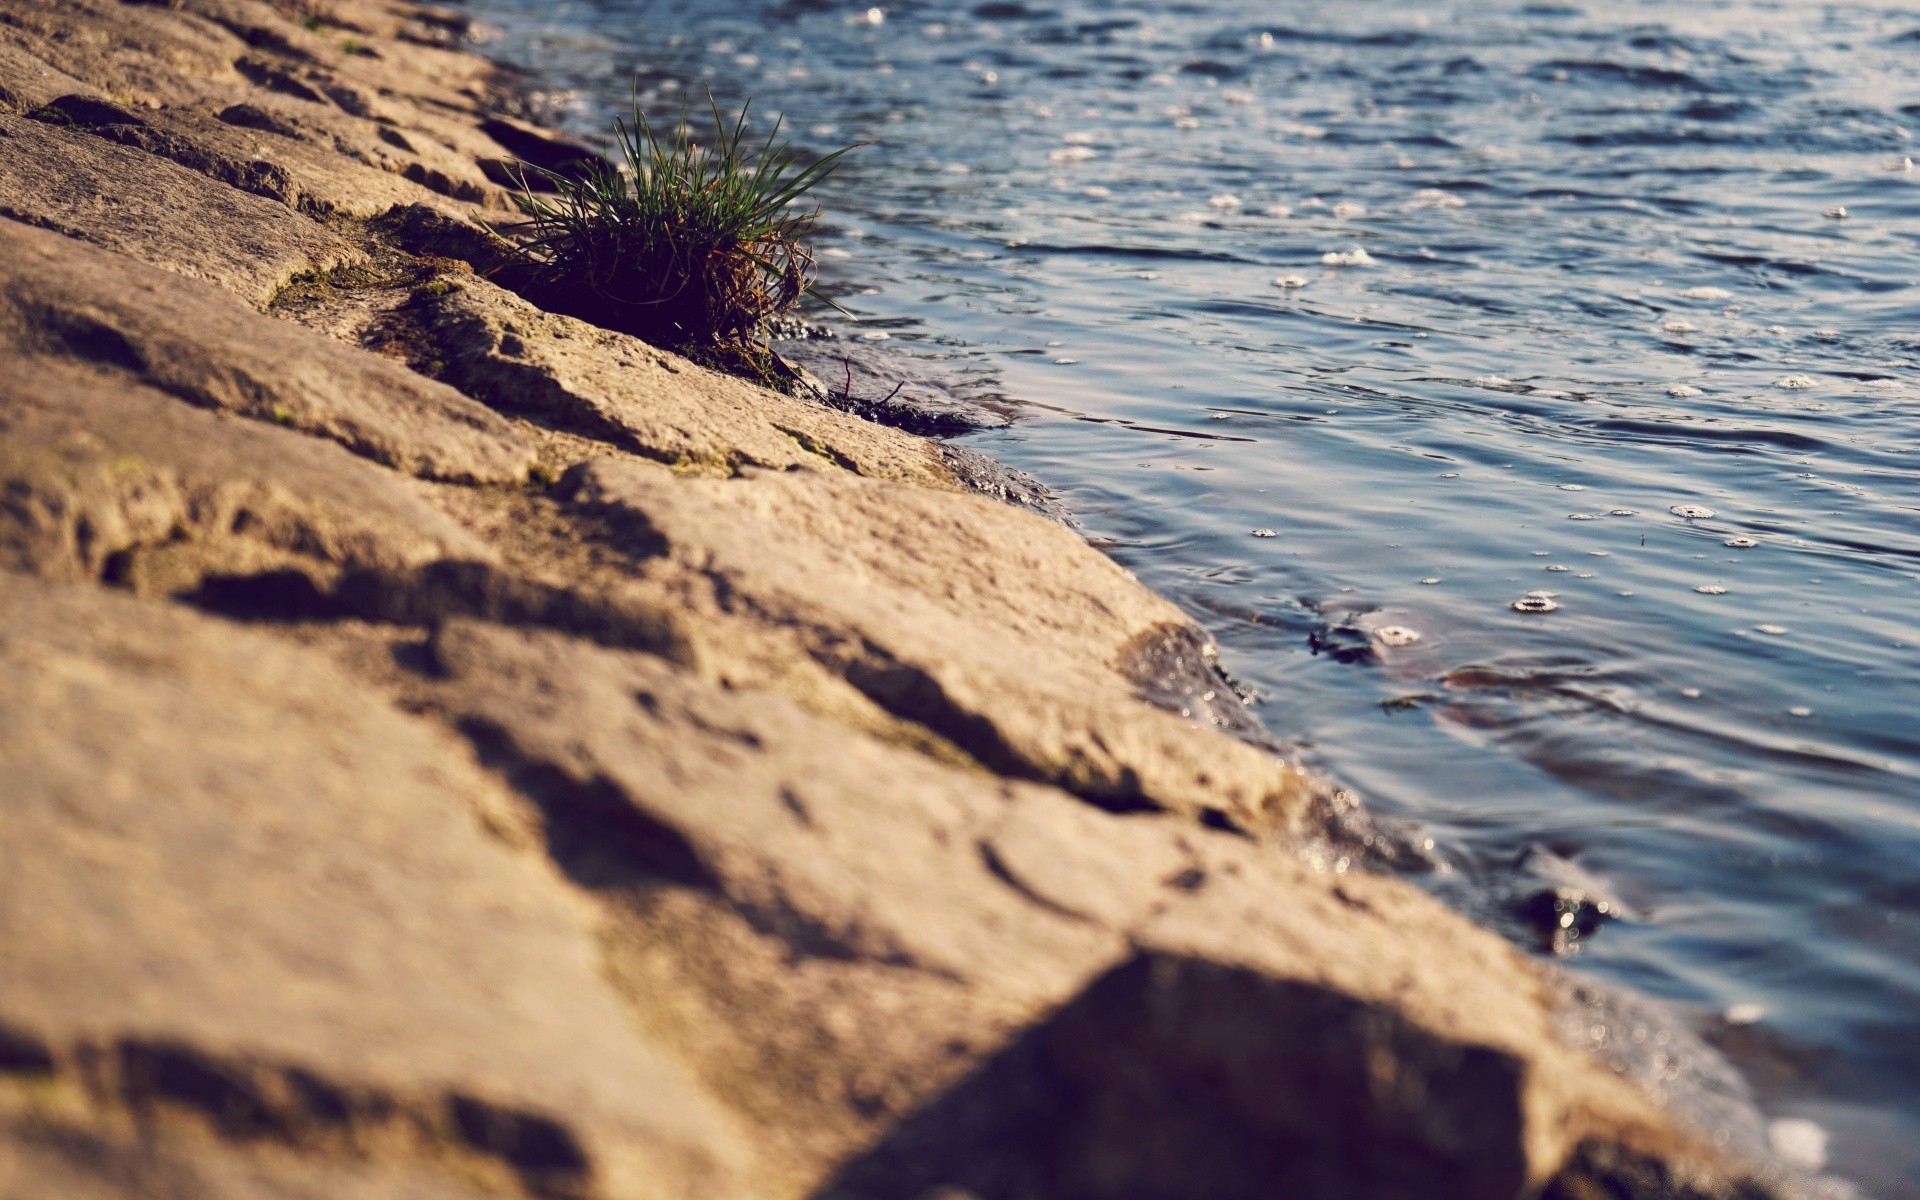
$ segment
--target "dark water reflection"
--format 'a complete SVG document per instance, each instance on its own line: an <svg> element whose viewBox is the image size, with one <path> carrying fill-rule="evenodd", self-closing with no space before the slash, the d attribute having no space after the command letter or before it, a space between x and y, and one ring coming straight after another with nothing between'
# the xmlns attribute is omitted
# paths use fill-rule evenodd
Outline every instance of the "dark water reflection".
<svg viewBox="0 0 1920 1200"><path fill-rule="evenodd" d="M1236 672L1266 693L1265 719L1379 808L1422 824L1451 866L1442 891L1484 890L1536 843L1611 881L1637 916L1583 942L1580 966L1682 1004L1754 1077L1770 1115L1818 1123L1834 1166L1883 1195L1920 1196L1920 374L1920 174L1908 161L1920 112L1920 12L1867 5L1698 0L1686 3L1085 2L840 4L817 0L470 0L504 33L499 50L581 90L583 127L601 126L637 70L657 107L708 80L724 99L751 94L815 147L876 139L830 189L825 272L841 303L872 320L842 332L879 341L958 393L1011 409L1014 426L974 441L1055 486L1110 552L1205 620ZM1314 652L1316 631L1335 621L1416 629L1421 640L1357 662ZM1531 590L1557 592L1549 615L1511 608Z"/></svg>

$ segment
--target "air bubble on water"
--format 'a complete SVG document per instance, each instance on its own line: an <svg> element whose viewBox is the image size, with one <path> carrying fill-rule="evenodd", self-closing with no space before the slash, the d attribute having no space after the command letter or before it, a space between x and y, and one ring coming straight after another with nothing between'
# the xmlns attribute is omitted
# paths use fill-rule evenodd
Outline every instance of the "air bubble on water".
<svg viewBox="0 0 1920 1200"><path fill-rule="evenodd" d="M1715 511L1703 505L1691 504L1679 504L1671 506L1669 510L1672 514L1690 520L1711 518L1717 515Z"/></svg>
<svg viewBox="0 0 1920 1200"><path fill-rule="evenodd" d="M1598 519L1597 515L1592 513L1576 512L1567 514L1567 519L1578 521L1589 521Z"/></svg>
<svg viewBox="0 0 1920 1200"><path fill-rule="evenodd" d="M1439 475L1439 478L1456 478L1460 477L1460 472L1444 472Z"/></svg>
<svg viewBox="0 0 1920 1200"><path fill-rule="evenodd" d="M1673 334L1679 334L1695 332L1698 328L1690 322L1676 319L1664 323L1661 327L1663 331Z"/></svg>
<svg viewBox="0 0 1920 1200"><path fill-rule="evenodd" d="M1553 564L1544 568L1550 572L1566 572L1570 569L1567 566L1559 564Z"/></svg>
<svg viewBox="0 0 1920 1200"><path fill-rule="evenodd" d="M1238 196L1231 194L1223 193L1211 196L1209 203L1212 208L1223 211L1231 211L1240 209L1244 204Z"/></svg>
<svg viewBox="0 0 1920 1200"><path fill-rule="evenodd" d="M1440 584L1443 580L1439 577L1426 577L1419 581L1421 584L1430 586Z"/></svg>
<svg viewBox="0 0 1920 1200"><path fill-rule="evenodd" d="M1691 699L1699 699L1702 695L1701 689L1694 687L1690 687L1681 689L1681 695L1686 698Z"/></svg>
<svg viewBox="0 0 1920 1200"><path fill-rule="evenodd" d="M1334 204L1331 209L1332 215L1338 219L1354 219L1365 215L1366 209L1364 205L1349 201L1341 201Z"/></svg>
<svg viewBox="0 0 1920 1200"><path fill-rule="evenodd" d="M859 335L860 340L875 341L890 340L891 334L885 331L869 331Z"/></svg>
<svg viewBox="0 0 1920 1200"><path fill-rule="evenodd" d="M1743 549L1752 548L1758 545L1755 539L1742 536L1731 538L1723 544L1730 548Z"/></svg>
<svg viewBox="0 0 1920 1200"><path fill-rule="evenodd" d="M1061 357L1053 360L1055 365L1074 365L1078 363L1078 359L1070 357Z"/></svg>
<svg viewBox="0 0 1920 1200"><path fill-rule="evenodd" d="M1496 374L1491 374L1473 378L1470 382L1473 386L1485 388L1498 388L1511 386L1511 381Z"/></svg>
<svg viewBox="0 0 1920 1200"><path fill-rule="evenodd" d="M1726 289L1710 286L1698 286L1681 291L1677 294L1683 298L1710 302L1731 299L1732 293Z"/></svg>
<svg viewBox="0 0 1920 1200"><path fill-rule="evenodd" d="M1603 550L1591 550L1587 552L1590 556L1603 557L1610 557L1610 552Z"/></svg>
<svg viewBox="0 0 1920 1200"><path fill-rule="evenodd" d="M1721 595L1726 594L1728 590L1725 586L1716 584L1703 584L1696 586L1693 590L1698 593L1705 595Z"/></svg>
<svg viewBox="0 0 1920 1200"><path fill-rule="evenodd" d="M1209 420L1222 421L1229 419L1231 414L1223 413L1214 413L1209 416Z"/></svg>
<svg viewBox="0 0 1920 1200"><path fill-rule="evenodd" d="M1113 194L1111 188L1097 185L1088 187L1082 189L1082 195L1088 198L1099 199L1110 198Z"/></svg>
<svg viewBox="0 0 1920 1200"><path fill-rule="evenodd" d="M1081 146L1092 145L1096 140L1095 134L1088 131L1074 131L1063 134L1062 141L1069 145L1076 145Z"/></svg>
<svg viewBox="0 0 1920 1200"><path fill-rule="evenodd" d="M1330 251L1323 254L1321 260L1324 265L1344 267L1364 267L1376 265L1377 260L1362 247L1356 247L1349 251Z"/></svg>
<svg viewBox="0 0 1920 1200"><path fill-rule="evenodd" d="M1387 647L1400 647L1414 644L1420 641L1422 636L1418 631L1403 626L1389 625L1375 629L1373 637Z"/></svg>
<svg viewBox="0 0 1920 1200"><path fill-rule="evenodd" d="M1776 624L1761 624L1755 626L1756 631L1764 634L1776 636L1783 635L1788 632L1787 628Z"/></svg>
<svg viewBox="0 0 1920 1200"><path fill-rule="evenodd" d="M1189 116L1179 118L1174 121L1175 128L1185 131L1190 131L1198 128L1199 122L1197 119Z"/></svg>
<svg viewBox="0 0 1920 1200"><path fill-rule="evenodd" d="M1618 516L1634 516L1638 515L1637 510L1622 508L1616 508L1609 511L1609 515Z"/></svg>
<svg viewBox="0 0 1920 1200"><path fill-rule="evenodd" d="M1631 590L1624 590L1616 593L1619 597L1627 598L1635 596L1635 592Z"/></svg>
<svg viewBox="0 0 1920 1200"><path fill-rule="evenodd" d="M1272 538L1278 535L1275 530L1266 528L1257 528L1250 531L1251 535L1258 538Z"/></svg>
<svg viewBox="0 0 1920 1200"><path fill-rule="evenodd" d="M1535 557L1547 557L1550 552L1544 551L1534 551L1530 554Z"/></svg>
<svg viewBox="0 0 1920 1200"><path fill-rule="evenodd" d="M1097 157L1098 152L1090 147L1081 145L1074 145L1049 151L1049 160L1056 163L1083 162Z"/></svg>
<svg viewBox="0 0 1920 1200"><path fill-rule="evenodd" d="M1418 191L1410 203L1409 207L1426 208L1454 209L1465 207L1466 202L1457 196L1437 188L1428 188Z"/></svg>
<svg viewBox="0 0 1920 1200"><path fill-rule="evenodd" d="M1810 376L1802 374L1795 374L1781 377L1773 384L1776 388L1788 390L1801 390L1816 387L1818 382Z"/></svg>
<svg viewBox="0 0 1920 1200"><path fill-rule="evenodd" d="M1285 289L1296 289L1306 287L1309 281L1305 277L1294 275L1288 275L1275 278L1272 282L1273 287Z"/></svg>
<svg viewBox="0 0 1920 1200"><path fill-rule="evenodd" d="M1557 486L1559 490L1576 492L1587 490L1585 485L1571 484L1562 484Z"/></svg>
<svg viewBox="0 0 1920 1200"><path fill-rule="evenodd" d="M1794 706L1787 710L1789 715L1802 718L1809 717L1812 715L1812 709L1806 706Z"/></svg>
<svg viewBox="0 0 1920 1200"><path fill-rule="evenodd" d="M1291 206L1283 203L1275 203L1267 206L1263 210L1266 215L1278 218L1286 218L1292 216L1293 210Z"/></svg>
<svg viewBox="0 0 1920 1200"><path fill-rule="evenodd" d="M1665 392L1672 398L1690 398L1704 395L1703 391L1699 388L1683 384L1676 384L1668 387Z"/></svg>
<svg viewBox="0 0 1920 1200"><path fill-rule="evenodd" d="M1830 219L1844 219L1849 215L1847 209L1843 206L1835 206L1825 210L1823 215Z"/></svg>
<svg viewBox="0 0 1920 1200"><path fill-rule="evenodd" d="M1533 594L1528 594L1513 602L1511 607L1516 611L1524 613L1546 613L1556 611L1559 606L1554 600L1546 596Z"/></svg>
<svg viewBox="0 0 1920 1200"><path fill-rule="evenodd" d="M1758 1003L1742 1002L1728 1006L1723 1013L1723 1018L1728 1025L1743 1026L1757 1023L1765 1017L1765 1008Z"/></svg>
<svg viewBox="0 0 1920 1200"><path fill-rule="evenodd" d="M1590 579L1595 577L1593 572L1579 572L1576 578L1585 579Z"/></svg>
<svg viewBox="0 0 1920 1200"><path fill-rule="evenodd" d="M1158 280L1161 275L1157 272L1148 271L1136 273L1136 278L1148 281Z"/></svg>

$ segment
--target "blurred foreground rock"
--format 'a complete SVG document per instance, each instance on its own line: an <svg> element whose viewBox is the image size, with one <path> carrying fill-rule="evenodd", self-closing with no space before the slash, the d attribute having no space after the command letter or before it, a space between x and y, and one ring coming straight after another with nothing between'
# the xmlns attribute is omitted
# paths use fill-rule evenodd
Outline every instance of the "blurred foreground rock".
<svg viewBox="0 0 1920 1200"><path fill-rule="evenodd" d="M530 304L490 281L513 213L500 184L517 156L563 165L586 153L527 124L515 77L462 50L465 18L392 0L0 0L0 1198L515 1197L788 1200L1764 1196L1781 1190L1564 1039L1564 992L1518 951L1401 881L1351 866L1392 857L1352 801L1273 754L1191 622L967 455L807 400L779 396Z"/></svg>

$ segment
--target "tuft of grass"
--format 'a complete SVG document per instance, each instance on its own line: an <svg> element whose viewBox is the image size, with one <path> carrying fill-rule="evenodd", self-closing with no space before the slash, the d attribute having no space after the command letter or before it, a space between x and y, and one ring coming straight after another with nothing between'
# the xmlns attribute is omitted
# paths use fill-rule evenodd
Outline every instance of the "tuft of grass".
<svg viewBox="0 0 1920 1200"><path fill-rule="evenodd" d="M634 98L631 121L615 120L616 161L593 160L566 174L522 166L520 204L532 220L522 247L522 291L538 304L706 360L756 362L768 353L761 344L768 322L793 308L813 288L815 260L803 239L821 214L802 202L855 145L808 162L779 137L779 120L758 147L746 140L749 100L731 122L724 118L709 92L715 135L697 140L684 108L671 132L657 131ZM536 194L528 172L546 185L547 195Z"/></svg>

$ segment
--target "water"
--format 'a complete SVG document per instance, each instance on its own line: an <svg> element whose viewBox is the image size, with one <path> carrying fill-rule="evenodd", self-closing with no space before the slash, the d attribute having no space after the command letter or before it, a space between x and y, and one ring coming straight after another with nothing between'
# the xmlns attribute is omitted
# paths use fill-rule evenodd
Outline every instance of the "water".
<svg viewBox="0 0 1920 1200"><path fill-rule="evenodd" d="M1573 944L1580 968L1675 1002L1750 1075L1785 1151L1815 1152L1880 1196L1920 1196L1920 311L1920 147L1920 14L1885 6L1737 1L1436 4L1267 0L837 4L822 0L469 0L502 34L494 49L580 92L579 128L602 128L634 75L656 112L703 86L784 114L803 145L874 141L827 190L822 264L829 288L862 322L835 321L957 393L1014 415L1010 429L970 439L1058 489L1097 543L1204 621L1237 674L1265 694L1264 719L1313 761L1434 838L1450 870L1428 882L1463 903L1496 891L1535 845L1611 882L1631 916Z"/></svg>

